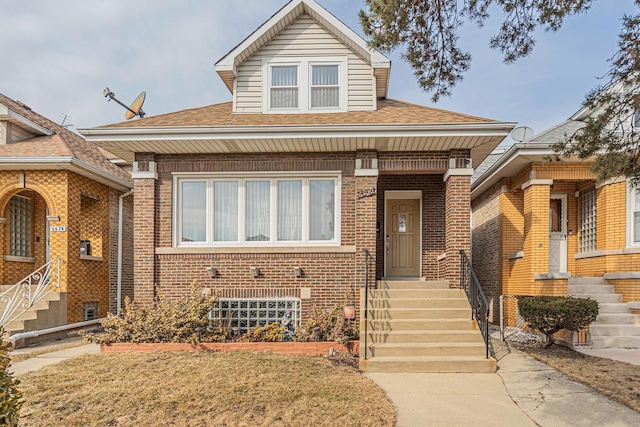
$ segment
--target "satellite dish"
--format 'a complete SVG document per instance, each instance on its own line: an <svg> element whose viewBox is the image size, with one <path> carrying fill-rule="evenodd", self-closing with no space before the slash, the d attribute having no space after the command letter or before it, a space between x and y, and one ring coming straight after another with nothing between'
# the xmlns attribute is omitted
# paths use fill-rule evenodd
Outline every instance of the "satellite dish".
<svg viewBox="0 0 640 427"><path fill-rule="evenodd" d="M135 99L131 104L128 110L125 114L125 120L129 120L137 115L143 118L145 114L142 110L142 106L145 100L146 92L142 91Z"/></svg>
<svg viewBox="0 0 640 427"><path fill-rule="evenodd" d="M132 105L128 106L123 103L115 97L115 93L111 92L108 87L104 89L103 94L109 100L107 101L113 100L127 110L125 114L125 119L128 120L138 115L140 118L144 118L145 114L142 108L146 95L146 91L142 91L131 104Z"/></svg>
<svg viewBox="0 0 640 427"><path fill-rule="evenodd" d="M523 126L514 129L511 133L511 137L516 141L520 142L524 142L532 138L534 133L533 134L533 130L529 127Z"/></svg>

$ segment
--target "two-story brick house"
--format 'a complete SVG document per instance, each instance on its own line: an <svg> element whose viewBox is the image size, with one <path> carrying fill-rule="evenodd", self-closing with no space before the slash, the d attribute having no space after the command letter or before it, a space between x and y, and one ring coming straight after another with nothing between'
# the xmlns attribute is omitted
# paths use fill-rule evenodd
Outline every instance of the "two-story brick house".
<svg viewBox="0 0 640 427"><path fill-rule="evenodd" d="M135 200L135 300L149 303L159 291L171 297L182 294L193 280L222 292L222 298L253 301L255 311L247 310L248 326L256 319L273 319L267 308L259 311L261 301L291 298L305 317L313 306L326 307L345 301L358 305L358 289L365 283L365 249L370 255L370 281L384 277L442 279L456 287L460 265L459 250L470 250L470 178L473 164L479 164L511 130L514 124L388 99L391 61L312 0L293 0L216 63L215 68L231 93L233 101L80 131L87 139L134 164Z"/></svg>

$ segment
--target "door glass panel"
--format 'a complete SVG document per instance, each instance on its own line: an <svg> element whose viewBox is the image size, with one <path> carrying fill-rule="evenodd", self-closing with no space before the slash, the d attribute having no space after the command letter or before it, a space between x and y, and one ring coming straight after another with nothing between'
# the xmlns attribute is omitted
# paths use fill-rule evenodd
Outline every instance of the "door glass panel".
<svg viewBox="0 0 640 427"><path fill-rule="evenodd" d="M562 219L562 199L550 199L549 218L550 229L548 230L551 232L563 232Z"/></svg>
<svg viewBox="0 0 640 427"><path fill-rule="evenodd" d="M399 214L398 219L398 232L405 233L407 230L406 218L406 214Z"/></svg>

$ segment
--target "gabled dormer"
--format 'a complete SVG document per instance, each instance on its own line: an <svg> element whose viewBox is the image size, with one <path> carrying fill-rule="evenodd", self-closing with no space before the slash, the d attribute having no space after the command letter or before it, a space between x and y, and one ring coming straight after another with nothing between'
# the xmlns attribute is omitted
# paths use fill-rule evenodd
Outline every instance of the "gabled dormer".
<svg viewBox="0 0 640 427"><path fill-rule="evenodd" d="M387 94L390 66L390 60L378 51L371 49L363 39L339 20L312 0L292 0L247 38L215 64L215 69L233 95L233 113L322 113L376 110L377 98L385 98Z"/></svg>
<svg viewBox="0 0 640 427"><path fill-rule="evenodd" d="M12 144L38 136L51 135L53 132L34 122L18 112L14 111L7 106L0 102L0 145ZM20 105L24 110L31 111L28 106L22 104Z"/></svg>

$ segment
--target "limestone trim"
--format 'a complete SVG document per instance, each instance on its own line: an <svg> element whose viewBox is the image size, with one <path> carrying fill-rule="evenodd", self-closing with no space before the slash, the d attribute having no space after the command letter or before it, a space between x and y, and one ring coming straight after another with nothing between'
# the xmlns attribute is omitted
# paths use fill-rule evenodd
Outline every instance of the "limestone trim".
<svg viewBox="0 0 640 427"><path fill-rule="evenodd" d="M80 255L80 259L82 260L93 261L97 261L101 262L104 260L103 257L98 256L84 255Z"/></svg>
<svg viewBox="0 0 640 427"><path fill-rule="evenodd" d="M534 274L534 280L538 281L539 280L552 280L565 279L569 279L572 277L571 273L537 273L539 274Z"/></svg>
<svg viewBox="0 0 640 427"><path fill-rule="evenodd" d="M244 253L267 254L296 253L356 253L356 246L342 246L338 247L330 246L265 246L263 247L155 247L155 255L192 254L233 254Z"/></svg>
<svg viewBox="0 0 640 427"><path fill-rule="evenodd" d="M621 272L617 273L605 273L602 277L606 280L613 280L634 279L640 279L640 272Z"/></svg>
<svg viewBox="0 0 640 427"><path fill-rule="evenodd" d="M36 260L35 257L27 257L8 255L4 255L3 259L6 261L12 262L31 263L35 263Z"/></svg>
<svg viewBox="0 0 640 427"><path fill-rule="evenodd" d="M508 259L511 260L520 259L524 258L524 251L520 251L516 252L510 253L508 255Z"/></svg>
<svg viewBox="0 0 640 427"><path fill-rule="evenodd" d="M524 190L529 187L535 185L546 185L550 186L554 184L552 179L530 179L530 180L522 184L521 189Z"/></svg>
<svg viewBox="0 0 640 427"><path fill-rule="evenodd" d="M454 168L452 169L448 169L445 173L443 177L443 181L446 182L448 181L450 177L455 176L472 176L473 174L473 169L469 168Z"/></svg>
<svg viewBox="0 0 640 427"><path fill-rule="evenodd" d="M640 247L631 247L627 248L607 249L588 252L574 254L574 259L580 259L593 258L605 256L617 255L621 255L640 254Z"/></svg>

